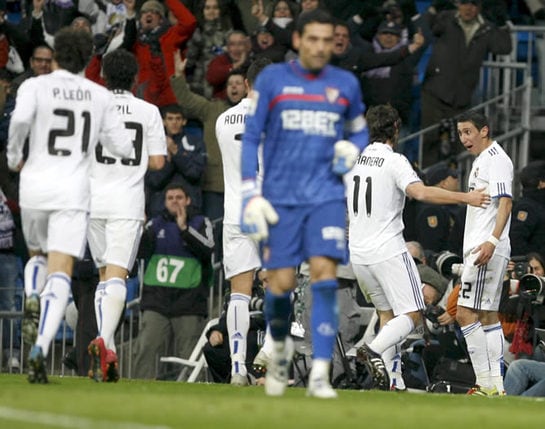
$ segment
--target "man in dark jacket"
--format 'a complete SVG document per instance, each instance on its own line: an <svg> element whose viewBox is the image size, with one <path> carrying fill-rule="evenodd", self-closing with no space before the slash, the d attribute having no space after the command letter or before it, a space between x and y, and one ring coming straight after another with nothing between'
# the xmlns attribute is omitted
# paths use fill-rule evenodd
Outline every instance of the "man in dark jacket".
<svg viewBox="0 0 545 429"><path fill-rule="evenodd" d="M439 122L444 118L450 118L466 110L471 106L472 96L478 83L481 66L488 54L505 55L511 53L512 45L510 32L504 21L496 19L495 25L481 15L481 0L459 0L457 10L445 10L437 14L433 7L427 14L435 39L422 86L421 97L422 112L421 127L423 129ZM427 133L424 137L422 168L440 161L438 133ZM453 145L449 152L460 152L462 145ZM443 153L441 157L445 158L451 153Z"/></svg>
<svg viewBox="0 0 545 429"><path fill-rule="evenodd" d="M208 218L200 215L192 215L191 200L184 188L178 184L170 184L166 189L164 213L155 217L147 224L140 247L144 257L148 261L144 277L144 285L141 304L142 314L142 327L139 334L137 355L135 359L134 374L135 378L156 378L156 361L160 355L167 354L171 335L173 339L174 353L177 357L188 358L204 327L207 314L207 302L209 270L209 262L214 246L211 223Z"/></svg>
<svg viewBox="0 0 545 429"><path fill-rule="evenodd" d="M545 161L540 160L529 163L522 171L520 175L520 181L523 188L523 197L513 205L510 234L511 246L511 254L514 256L525 255L531 252L537 252L544 256L545 254Z"/></svg>

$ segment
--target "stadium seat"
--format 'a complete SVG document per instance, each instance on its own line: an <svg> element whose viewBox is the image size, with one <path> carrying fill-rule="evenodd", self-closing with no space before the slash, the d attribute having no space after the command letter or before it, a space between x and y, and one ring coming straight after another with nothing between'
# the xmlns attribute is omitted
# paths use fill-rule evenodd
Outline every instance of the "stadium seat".
<svg viewBox="0 0 545 429"><path fill-rule="evenodd" d="M210 328L218 323L219 319L217 318L213 318L207 323L202 332L188 360L175 356L160 357L160 362L165 363L171 363L178 364L182 366L177 378L176 381L184 381L190 383L196 382L202 370L207 367L207 364L202 350L208 339L206 334Z"/></svg>

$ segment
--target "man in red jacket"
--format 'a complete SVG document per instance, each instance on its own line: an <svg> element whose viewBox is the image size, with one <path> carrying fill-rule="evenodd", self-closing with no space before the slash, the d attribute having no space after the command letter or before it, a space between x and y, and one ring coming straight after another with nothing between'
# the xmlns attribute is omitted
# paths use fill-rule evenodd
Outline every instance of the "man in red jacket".
<svg viewBox="0 0 545 429"><path fill-rule="evenodd" d="M196 19L180 0L165 0L165 4L155 0L147 0L140 9L140 27L133 50L139 64L136 93L147 101L155 104L159 107L176 103L176 99L170 87L169 77L174 74L174 52L182 48L189 39L196 27Z"/></svg>

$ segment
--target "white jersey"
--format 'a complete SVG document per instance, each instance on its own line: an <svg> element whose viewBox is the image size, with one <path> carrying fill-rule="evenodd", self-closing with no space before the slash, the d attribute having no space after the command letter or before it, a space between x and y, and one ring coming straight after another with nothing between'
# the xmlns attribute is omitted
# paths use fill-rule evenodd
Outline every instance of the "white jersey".
<svg viewBox="0 0 545 429"><path fill-rule="evenodd" d="M26 138L29 137L29 152L20 176L20 204L22 208L49 210L67 209L89 210L89 163L100 135L101 142L112 151L124 156L130 156L132 148L130 137L122 125L112 94L106 89L81 76L62 70L57 70L49 74L27 79L21 85L17 94L16 105L10 121L7 155L9 168L16 168L23 158L23 148Z"/></svg>
<svg viewBox="0 0 545 429"><path fill-rule="evenodd" d="M500 197L507 197L512 198L513 165L511 160L499 144L494 141L487 149L480 153L478 157L474 160L468 182L469 190L484 188L486 192L490 194L493 202L485 208L480 208L468 206L465 225L463 253L465 257L477 246L485 242L490 236L494 230ZM510 245L509 236L510 218L501 235L500 240L495 250L495 254L510 258Z"/></svg>
<svg viewBox="0 0 545 429"><path fill-rule="evenodd" d="M221 151L224 175L224 224L240 225L242 199L241 190L241 160L242 136L244 131L246 118L251 106L251 102L249 98L243 98L241 102L221 114L216 121L216 136ZM260 171L260 175L258 182L262 176L262 163L261 156L259 161Z"/></svg>
<svg viewBox="0 0 545 429"><path fill-rule="evenodd" d="M154 155L166 155L167 151L165 134L161 116L156 106L135 97L129 91L114 91L115 102L127 130L131 136L134 149L130 158L121 158L114 156L100 144L97 145L91 169L91 218L129 219L144 220L145 212L144 177L148 166L148 157Z"/></svg>
<svg viewBox="0 0 545 429"><path fill-rule="evenodd" d="M350 261L354 264L373 264L381 262L400 254L406 250L405 242L402 234L404 227L402 219L402 213L405 201L405 192L408 184L421 181L408 161L403 155L395 153L389 145L381 143L372 143L360 155L355 165L345 178L349 219L349 239Z"/></svg>

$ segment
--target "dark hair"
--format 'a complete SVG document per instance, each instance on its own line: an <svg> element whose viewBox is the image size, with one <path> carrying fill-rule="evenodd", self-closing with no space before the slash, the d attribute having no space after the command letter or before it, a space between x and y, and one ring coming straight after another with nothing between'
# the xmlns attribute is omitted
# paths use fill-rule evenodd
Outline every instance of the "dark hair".
<svg viewBox="0 0 545 429"><path fill-rule="evenodd" d="M182 190L187 197L190 197L190 195L184 184L183 184L180 182L171 182L165 187L164 192L165 190L165 196L167 191L177 189Z"/></svg>
<svg viewBox="0 0 545 429"><path fill-rule="evenodd" d="M393 143L401 125L401 120L398 111L389 104L384 104L371 107L367 112L366 117L367 123L369 128L370 142L379 142L386 143L387 139Z"/></svg>
<svg viewBox="0 0 545 429"><path fill-rule="evenodd" d="M232 76L235 75L239 75L243 77L244 78L246 78L246 67L242 66L243 67L240 67L233 69L228 73L226 81Z"/></svg>
<svg viewBox="0 0 545 429"><path fill-rule="evenodd" d="M312 23L329 24L333 26L335 25L335 21L329 12L319 8L310 11L302 12L299 16L296 23L296 31L301 35L303 34L306 26L307 25Z"/></svg>
<svg viewBox="0 0 545 429"><path fill-rule="evenodd" d="M61 68L73 73L78 73L84 70L92 56L93 52L93 40L90 32L80 29L76 29L69 27L64 27L55 34L54 43L55 48L54 53L54 59Z"/></svg>
<svg viewBox="0 0 545 429"><path fill-rule="evenodd" d="M174 114L180 114L185 118L186 118L186 114L185 116L184 109L178 104L174 103L164 106L163 105L160 109L161 114L162 118L165 118L167 113Z"/></svg>
<svg viewBox="0 0 545 429"><path fill-rule="evenodd" d="M531 162L524 167L520 173L520 177L519 175L521 185L526 189L534 189L538 187L540 181L545 180L545 160L540 160Z"/></svg>
<svg viewBox="0 0 545 429"><path fill-rule="evenodd" d="M41 43L34 45L34 46L32 50L32 58L35 55L37 50L40 49L46 49L50 51L52 53L54 53L54 49L52 47L45 43Z"/></svg>
<svg viewBox="0 0 545 429"><path fill-rule="evenodd" d="M130 91L134 85L135 77L138 72L138 64L134 55L124 49L116 49L103 57L102 63L102 67L107 87L111 90L120 89Z"/></svg>
<svg viewBox="0 0 545 429"><path fill-rule="evenodd" d="M291 0L275 0L272 5L271 9L270 18L274 17L274 12L276 8L277 5L281 2L283 2L287 4L288 8L289 8L293 19L296 19L299 12L299 5L295 3Z"/></svg>
<svg viewBox="0 0 545 429"><path fill-rule="evenodd" d="M475 110L470 110L460 114L456 116L457 123L466 122L470 122L480 131L484 126L488 127L488 136L490 139L491 130L488 119L484 114Z"/></svg>
<svg viewBox="0 0 545 429"><path fill-rule="evenodd" d="M540 253L536 252L531 252L526 255L526 258L528 262L532 259L536 259L541 265L545 270L545 260L543 256Z"/></svg>
<svg viewBox="0 0 545 429"><path fill-rule="evenodd" d="M272 62L269 58L265 57L259 57L251 63L248 69L246 74L246 78L250 86L253 86L258 74L268 65L272 64Z"/></svg>

